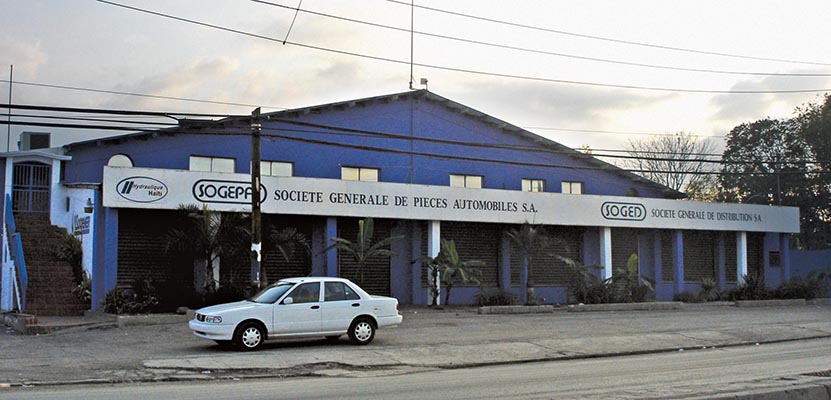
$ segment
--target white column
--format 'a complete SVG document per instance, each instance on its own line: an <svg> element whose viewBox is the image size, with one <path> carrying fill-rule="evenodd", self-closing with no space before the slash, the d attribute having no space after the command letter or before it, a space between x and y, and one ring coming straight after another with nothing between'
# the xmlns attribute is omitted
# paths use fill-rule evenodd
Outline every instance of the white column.
<svg viewBox="0 0 831 400"><path fill-rule="evenodd" d="M604 268L603 279L611 278L612 274L612 242L611 227L602 227L600 233L600 260L601 264Z"/></svg>
<svg viewBox="0 0 831 400"><path fill-rule="evenodd" d="M440 221L429 221L427 229L427 255L430 257L436 257L440 251L441 225ZM437 294L436 305L440 305L441 293L441 288L440 277L438 277L435 284L436 286Z"/></svg>
<svg viewBox="0 0 831 400"><path fill-rule="evenodd" d="M748 274L747 255L747 233L743 231L741 232L737 232L736 235L737 275L737 284L744 284L744 276Z"/></svg>

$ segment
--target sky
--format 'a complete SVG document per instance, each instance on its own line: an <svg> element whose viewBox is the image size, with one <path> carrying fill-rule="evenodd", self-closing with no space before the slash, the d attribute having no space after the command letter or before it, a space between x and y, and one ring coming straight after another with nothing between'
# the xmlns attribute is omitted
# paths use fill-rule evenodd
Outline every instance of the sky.
<svg viewBox="0 0 831 400"><path fill-rule="evenodd" d="M589 146L596 149L622 149L627 141L684 131L714 141L718 149L723 148L723 137L736 125L768 117L789 118L797 107L831 92L831 59L825 39L831 12L829 1L705 0L581 1L415 0L415 5L443 10L449 13L409 6L410 0L270 0L274 4L239 0L117 0L113 2L261 36L257 38L144 13L93 0L0 0L0 103L8 102L9 65L13 67L12 103L72 107L248 115L256 105L272 111L409 91L411 55L416 89L424 77L430 91L571 147ZM12 126L12 151L21 131L53 131L53 146L95 138L110 132ZM245 104L238 106L39 87L31 83ZM730 91L787 91L808 90L804 93L712 93ZM717 73L638 66L630 64L729 72ZM665 47L697 50L702 52L677 51ZM786 76L774 74L812 74L816 76ZM717 53L743 57L720 56L701 52ZM409 33L412 18L415 35Z"/></svg>

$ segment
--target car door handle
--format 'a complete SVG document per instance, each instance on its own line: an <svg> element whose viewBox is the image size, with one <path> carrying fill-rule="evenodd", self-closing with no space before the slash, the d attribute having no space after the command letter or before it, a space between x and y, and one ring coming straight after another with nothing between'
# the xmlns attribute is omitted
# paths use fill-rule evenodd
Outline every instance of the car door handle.
<svg viewBox="0 0 831 400"><path fill-rule="evenodd" d="M359 307L360 305L360 303L354 303L353 302L352 307Z"/></svg>
<svg viewBox="0 0 831 400"><path fill-rule="evenodd" d="M314 305L309 308L313 309L318 309L321 307L318 305Z"/></svg>

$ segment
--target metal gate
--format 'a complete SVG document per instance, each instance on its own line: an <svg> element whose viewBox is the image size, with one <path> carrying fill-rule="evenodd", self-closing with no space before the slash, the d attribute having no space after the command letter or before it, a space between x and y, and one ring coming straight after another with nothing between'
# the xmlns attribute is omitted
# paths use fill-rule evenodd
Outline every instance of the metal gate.
<svg viewBox="0 0 831 400"><path fill-rule="evenodd" d="M16 213L44 213L48 214L50 209L50 198L51 166L45 164L34 162L23 162L25 163L14 164L13 179L13 211Z"/></svg>

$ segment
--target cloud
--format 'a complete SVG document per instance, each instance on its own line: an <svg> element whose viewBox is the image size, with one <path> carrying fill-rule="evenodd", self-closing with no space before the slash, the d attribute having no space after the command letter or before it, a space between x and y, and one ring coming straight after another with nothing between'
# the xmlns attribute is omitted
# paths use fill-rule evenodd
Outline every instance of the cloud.
<svg viewBox="0 0 831 400"><path fill-rule="evenodd" d="M544 122L549 125L586 127L590 122L592 126L602 126L609 118L610 114L624 112L631 109L644 108L667 100L676 95L672 94L645 94L619 90L547 84L515 83L494 84L493 82L481 82L465 85L460 97L466 98L475 97L487 104L491 104L500 109L499 114L512 115L524 115L523 119L528 122L539 123ZM527 123L519 121L510 121L514 123Z"/></svg>
<svg viewBox="0 0 831 400"><path fill-rule="evenodd" d="M176 67L160 73L142 78L135 83L127 85L119 85L113 90L128 92L133 92L176 97L194 97L205 98L205 93L210 93L210 88L214 86L223 86L222 80L238 69L239 61L225 57L209 59L200 58L182 66ZM107 104L140 108L156 105L169 106L170 102L165 100L135 97L120 98ZM209 100L218 100L209 98Z"/></svg>
<svg viewBox="0 0 831 400"><path fill-rule="evenodd" d="M712 117L713 121L730 122L750 120L763 118L771 113L778 106L783 106L791 110L806 99L816 97L815 93L802 93L782 94L771 93L767 94L725 94L714 96L709 103L717 108ZM735 91L758 91L791 90L823 88L831 88L831 80L826 77L796 77L770 76L760 80L745 80L736 83L729 89ZM793 71L797 72L810 72L808 71Z"/></svg>
<svg viewBox="0 0 831 400"><path fill-rule="evenodd" d="M48 58L47 54L42 51L40 43L33 43L13 38L9 36L0 36L0 66L14 65L14 79L18 80L33 80L37 75L39 67L45 64ZM2 76L7 77L6 73L2 73Z"/></svg>

